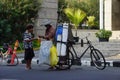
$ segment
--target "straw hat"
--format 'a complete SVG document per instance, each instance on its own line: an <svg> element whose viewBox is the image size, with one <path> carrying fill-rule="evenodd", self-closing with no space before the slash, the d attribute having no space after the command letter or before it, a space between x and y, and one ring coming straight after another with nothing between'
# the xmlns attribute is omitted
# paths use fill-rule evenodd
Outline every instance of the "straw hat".
<svg viewBox="0 0 120 80"><path fill-rule="evenodd" d="M46 19L47 20L44 20L42 24L41 25L41 26L50 25L51 25L52 22L50 20Z"/></svg>

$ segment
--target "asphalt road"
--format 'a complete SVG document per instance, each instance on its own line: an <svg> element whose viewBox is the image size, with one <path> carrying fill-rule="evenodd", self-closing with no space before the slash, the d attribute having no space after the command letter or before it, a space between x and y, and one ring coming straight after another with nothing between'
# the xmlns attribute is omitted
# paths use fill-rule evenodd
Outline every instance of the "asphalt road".
<svg viewBox="0 0 120 80"><path fill-rule="evenodd" d="M61 70L63 71L55 70L50 70L46 69L49 67L46 65L38 66L37 64L32 65L32 70L25 70L25 64L21 64L17 66L8 66L0 65L0 80L120 80L120 68L118 67L107 67L107 68L103 70L99 70L93 67L83 66L73 66L72 69L68 70Z"/></svg>

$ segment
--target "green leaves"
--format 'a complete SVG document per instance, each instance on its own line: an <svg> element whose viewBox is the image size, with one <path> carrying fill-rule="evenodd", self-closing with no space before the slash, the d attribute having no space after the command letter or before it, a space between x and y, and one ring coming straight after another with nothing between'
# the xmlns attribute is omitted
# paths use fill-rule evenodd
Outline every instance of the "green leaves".
<svg viewBox="0 0 120 80"><path fill-rule="evenodd" d="M32 19L35 19L36 16L41 4L41 0L0 0L0 37L3 38L2 41L0 41L0 45L1 44L3 40L3 42L9 42L7 41L13 40L13 41L17 39L21 40L22 38L22 34L24 30L26 24L32 22Z"/></svg>
<svg viewBox="0 0 120 80"><path fill-rule="evenodd" d="M64 11L67 16L72 23L75 24L75 28L77 29L80 23L81 21L82 23L82 20L86 17L86 13L83 11L79 9L70 8L66 8Z"/></svg>
<svg viewBox="0 0 120 80"><path fill-rule="evenodd" d="M96 37L101 38L108 38L112 36L112 32L110 30L106 30L103 29L99 30L99 31L95 33Z"/></svg>
<svg viewBox="0 0 120 80"><path fill-rule="evenodd" d="M89 16L87 17L88 21L87 19L87 24L90 28L91 27L95 25L94 21L95 23L95 17L93 16Z"/></svg>
<svg viewBox="0 0 120 80"><path fill-rule="evenodd" d="M95 16L95 20L94 24L95 26L91 28L93 28L98 29L99 25L98 22L99 24L99 0L59 0L60 4L59 8L61 8L59 10L66 8L70 8L79 9L85 12L87 16ZM63 22L67 20L67 21L69 20L65 18L67 17L63 16L63 14L62 12L60 16L62 17Z"/></svg>

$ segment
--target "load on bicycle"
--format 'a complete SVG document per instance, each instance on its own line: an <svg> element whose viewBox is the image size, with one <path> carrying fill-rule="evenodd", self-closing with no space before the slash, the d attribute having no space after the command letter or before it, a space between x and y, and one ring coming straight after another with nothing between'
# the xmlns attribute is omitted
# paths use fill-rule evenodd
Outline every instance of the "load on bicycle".
<svg viewBox="0 0 120 80"><path fill-rule="evenodd" d="M49 51L53 44L52 42L48 42L47 44L47 41L44 45L45 40L44 43L42 40L41 44L39 56L39 64L44 63L50 65L51 65L51 56L48 56L51 54L56 56L52 57L55 58L56 62L55 60L55 65L53 65L57 68L55 69L70 69L71 67L74 63L75 62L77 61L80 65L81 63L81 59L89 48L90 50L89 54L90 52L91 63L93 63L96 68L102 70L106 67L106 63L105 59L103 55L99 50L94 47L88 39L86 36L85 39L87 40L87 44L88 46L85 51L80 55L82 56L78 56L73 46L76 42L77 43L72 34L71 28L70 28L68 23L61 23L57 25L56 31L55 33L54 44L56 48L57 52L56 52L53 54L49 52ZM48 52L46 56L45 52L43 55L42 52L44 51ZM41 49L41 47L45 47L43 48L44 50ZM83 42L83 39L81 39L81 42ZM80 43L81 45L85 43ZM57 56L55 55L56 53L57 53ZM57 65L56 63L57 61ZM54 64L54 61L53 62Z"/></svg>

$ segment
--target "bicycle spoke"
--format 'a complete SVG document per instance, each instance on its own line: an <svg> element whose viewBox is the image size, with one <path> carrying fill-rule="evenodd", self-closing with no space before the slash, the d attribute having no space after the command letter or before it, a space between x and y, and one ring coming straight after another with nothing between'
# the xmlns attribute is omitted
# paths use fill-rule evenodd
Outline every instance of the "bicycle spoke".
<svg viewBox="0 0 120 80"><path fill-rule="evenodd" d="M100 51L96 49L94 49L91 53L91 59L95 67L101 70L103 70L106 66L106 62L104 57Z"/></svg>
<svg viewBox="0 0 120 80"><path fill-rule="evenodd" d="M56 66L57 69L62 70L70 69L70 68L73 64L74 57L73 56L72 52L71 51L67 51L69 52L66 57L66 60L60 61L61 62L57 64L59 65ZM64 59L65 59L65 58L64 57Z"/></svg>

